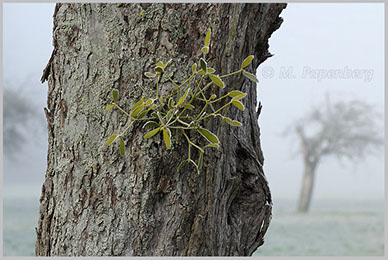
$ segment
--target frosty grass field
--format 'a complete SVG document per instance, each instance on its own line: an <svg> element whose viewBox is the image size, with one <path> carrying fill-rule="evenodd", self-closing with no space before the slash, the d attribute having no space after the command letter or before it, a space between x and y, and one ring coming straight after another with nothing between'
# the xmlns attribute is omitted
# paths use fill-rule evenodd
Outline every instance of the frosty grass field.
<svg viewBox="0 0 388 260"><path fill-rule="evenodd" d="M294 210L295 201L274 201L273 219L265 239L265 244L255 252L253 256L384 256L384 212L383 202L369 201L354 203L347 201L313 201L313 209L308 215L297 214ZM39 204L37 199L9 198L5 197L3 202L3 252L5 256L33 256L35 245L35 229L37 225Z"/></svg>

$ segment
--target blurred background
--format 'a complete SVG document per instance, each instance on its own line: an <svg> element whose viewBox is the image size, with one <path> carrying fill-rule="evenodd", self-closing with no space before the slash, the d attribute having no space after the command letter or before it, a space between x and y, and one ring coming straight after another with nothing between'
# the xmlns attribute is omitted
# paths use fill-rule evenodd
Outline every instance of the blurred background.
<svg viewBox="0 0 388 260"><path fill-rule="evenodd" d="M363 4L331 4L289 4L281 15L284 19L282 26L270 38L270 52L275 54L258 68L258 100L263 106L259 119L262 147L265 158L264 169L271 188L273 200L273 216L264 245L255 252L254 256L384 256L384 144L383 140L384 120L384 9L383 3ZM3 228L3 255L8 256L34 256L35 231L38 221L39 198L46 168L47 132L43 108L46 104L47 82L41 85L40 78L52 52L52 17L55 4L27 4L3 3ZM313 184L309 185L305 172L311 172ZM303 179L305 183L302 196L302 183Z"/></svg>

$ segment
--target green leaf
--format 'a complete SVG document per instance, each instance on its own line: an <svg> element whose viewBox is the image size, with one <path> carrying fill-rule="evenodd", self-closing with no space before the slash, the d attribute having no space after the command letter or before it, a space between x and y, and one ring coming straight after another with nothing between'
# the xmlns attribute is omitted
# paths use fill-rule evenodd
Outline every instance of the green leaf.
<svg viewBox="0 0 388 260"><path fill-rule="evenodd" d="M163 68L158 66L158 67L155 68L155 71L161 73L165 70Z"/></svg>
<svg viewBox="0 0 388 260"><path fill-rule="evenodd" d="M155 129L151 131L150 131L144 135L144 139L146 139L150 138L156 134L160 131L161 127L159 127Z"/></svg>
<svg viewBox="0 0 388 260"><path fill-rule="evenodd" d="M200 152L198 166L198 170L201 169L201 168L203 164L203 152Z"/></svg>
<svg viewBox="0 0 388 260"><path fill-rule="evenodd" d="M200 75L204 75L207 73L203 70L200 70L200 72L199 70L197 74Z"/></svg>
<svg viewBox="0 0 388 260"><path fill-rule="evenodd" d="M181 171L180 170L187 161L188 160L183 160L185 161L182 161L179 165L177 169L177 172Z"/></svg>
<svg viewBox="0 0 388 260"><path fill-rule="evenodd" d="M211 33L211 29L209 28L206 35L205 40L205 46L207 46L207 48L210 44Z"/></svg>
<svg viewBox="0 0 388 260"><path fill-rule="evenodd" d="M125 154L125 146L123 141L120 137L120 152L121 156L124 156Z"/></svg>
<svg viewBox="0 0 388 260"><path fill-rule="evenodd" d="M212 99L215 99L217 96L214 94L213 93L210 97L210 101Z"/></svg>
<svg viewBox="0 0 388 260"><path fill-rule="evenodd" d="M154 99L148 99L146 102L147 107L148 106L151 105L154 101Z"/></svg>
<svg viewBox="0 0 388 260"><path fill-rule="evenodd" d="M197 129L200 134L205 137L208 141L212 143L217 143L215 144L219 143L219 141L218 137L214 134L212 133L208 130L204 128L199 128Z"/></svg>
<svg viewBox="0 0 388 260"><path fill-rule="evenodd" d="M114 89L113 91L112 89L112 96L114 101L116 102L118 98L118 94L119 94L118 90Z"/></svg>
<svg viewBox="0 0 388 260"><path fill-rule="evenodd" d="M140 113L137 117L137 119L141 119L150 111L148 110L144 110L144 111Z"/></svg>
<svg viewBox="0 0 388 260"><path fill-rule="evenodd" d="M134 117L136 116L142 111L145 106L144 104L140 106L139 106L134 109L130 115L130 116Z"/></svg>
<svg viewBox="0 0 388 260"><path fill-rule="evenodd" d="M207 64L205 60L201 58L200 59L200 66L202 70L206 73L207 71Z"/></svg>
<svg viewBox="0 0 388 260"><path fill-rule="evenodd" d="M220 118L224 119L224 116L218 113L212 116L216 118Z"/></svg>
<svg viewBox="0 0 388 260"><path fill-rule="evenodd" d="M211 78L211 79L213 82L214 83L218 86L222 88L224 88L224 84L220 77L216 75L210 74L207 75Z"/></svg>
<svg viewBox="0 0 388 260"><path fill-rule="evenodd" d="M232 101L239 100L243 98L247 95L246 93L242 93L242 94L236 96L232 98Z"/></svg>
<svg viewBox="0 0 388 260"><path fill-rule="evenodd" d="M246 108L244 106L240 101L236 100L231 102L233 103L232 104L241 110L243 110Z"/></svg>
<svg viewBox="0 0 388 260"><path fill-rule="evenodd" d="M197 65L195 62L192 67L192 73L195 73L196 71Z"/></svg>
<svg viewBox="0 0 388 260"><path fill-rule="evenodd" d="M252 74L244 70L242 72L244 76L253 81L257 83L259 83L259 82L255 75Z"/></svg>
<svg viewBox="0 0 388 260"><path fill-rule="evenodd" d="M190 88L188 88L182 97L181 97L176 105L177 107L184 102L189 92Z"/></svg>
<svg viewBox="0 0 388 260"><path fill-rule="evenodd" d="M202 48L202 52L206 55L209 51L209 47L206 47L206 46Z"/></svg>
<svg viewBox="0 0 388 260"><path fill-rule="evenodd" d="M149 72L145 72L144 75L149 78L152 78L156 76L156 74Z"/></svg>
<svg viewBox="0 0 388 260"><path fill-rule="evenodd" d="M174 102L172 98L170 98L168 102L168 105L169 109L173 109L174 107Z"/></svg>
<svg viewBox="0 0 388 260"><path fill-rule="evenodd" d="M238 127L242 126L242 123L238 121L233 120L230 124L230 125L235 126L240 126Z"/></svg>
<svg viewBox="0 0 388 260"><path fill-rule="evenodd" d="M242 62L241 69L242 69L249 65L253 59L254 57L255 56L251 55L249 56Z"/></svg>
<svg viewBox="0 0 388 260"><path fill-rule="evenodd" d="M183 104L182 106L187 109L194 109L195 107L193 105L189 104Z"/></svg>
<svg viewBox="0 0 388 260"><path fill-rule="evenodd" d="M245 94L243 92L236 90L232 91L227 94L232 97L239 96L237 95Z"/></svg>
<svg viewBox="0 0 388 260"><path fill-rule="evenodd" d="M107 105L105 109L105 111L108 111L114 107L113 105Z"/></svg>
<svg viewBox="0 0 388 260"><path fill-rule="evenodd" d="M146 127L150 126L159 127L160 126L157 122L153 121L148 121L144 124L143 128Z"/></svg>
<svg viewBox="0 0 388 260"><path fill-rule="evenodd" d="M113 141L115 141L118 135L114 135L110 136L107 140L106 145L105 143L106 146L110 145Z"/></svg>
<svg viewBox="0 0 388 260"><path fill-rule="evenodd" d="M134 104L132 108L131 107L131 111L133 111L138 107L144 104L144 100L142 99L140 100Z"/></svg>
<svg viewBox="0 0 388 260"><path fill-rule="evenodd" d="M215 144L211 143L207 145L203 148L211 147L214 148L219 148L219 144Z"/></svg>
<svg viewBox="0 0 388 260"><path fill-rule="evenodd" d="M166 145L167 148L169 149L171 146L171 133L170 129L166 128L163 128L163 135L164 141Z"/></svg>
<svg viewBox="0 0 388 260"><path fill-rule="evenodd" d="M211 68L207 68L207 73L214 73L215 71L215 69Z"/></svg>
<svg viewBox="0 0 388 260"><path fill-rule="evenodd" d="M151 114L152 118L157 119L158 119L158 116L156 112L152 112Z"/></svg>
<svg viewBox="0 0 388 260"><path fill-rule="evenodd" d="M231 119L227 117L222 118L229 124L232 122L232 119Z"/></svg>
<svg viewBox="0 0 388 260"><path fill-rule="evenodd" d="M156 65L158 67L162 67L163 69L164 65L163 63L159 61Z"/></svg>

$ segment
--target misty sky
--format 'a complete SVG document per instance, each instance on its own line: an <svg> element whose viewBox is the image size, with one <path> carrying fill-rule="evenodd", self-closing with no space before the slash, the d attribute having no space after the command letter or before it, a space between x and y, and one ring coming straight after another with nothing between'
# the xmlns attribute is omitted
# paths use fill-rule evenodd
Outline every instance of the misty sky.
<svg viewBox="0 0 388 260"><path fill-rule="evenodd" d="M265 158L264 168L275 200L281 198L298 198L303 167L300 157L292 157L291 152L296 150L298 144L296 140L286 139L280 135L293 121L308 111L311 106L323 101L325 93L329 93L332 100L347 100L351 98L358 98L376 105L382 114L384 107L384 4L289 4L281 15L284 19L282 26L273 35L270 40L270 52L276 55L258 67L257 74L260 82L258 86L258 99L264 105L259 119L262 147ZM52 52L52 16L55 4L18 4L4 3L3 8L3 86L16 88L21 84L29 85L22 90L36 103L41 112L46 103L47 83L41 85L39 80ZM356 164L347 162L339 163L333 159L326 159L318 169L314 198L329 198L384 199L384 155L380 156L367 158ZM32 188L34 194L39 194L45 171L47 140L26 149L30 153L24 166L25 172L18 171L17 178L10 176L12 172L5 172L5 184L20 183L20 176L24 176L24 187L38 187L38 189ZM335 70L337 76L323 77L328 70ZM5 170L10 169L11 162L5 163Z"/></svg>
<svg viewBox="0 0 388 260"><path fill-rule="evenodd" d="M323 101L325 93L329 93L332 101L357 98L376 105L381 113L384 113L384 4L289 4L282 14L284 21L279 30L274 33L270 40L270 50L275 56L268 60L258 68L257 74L260 80L258 87L258 98L264 105L259 121L262 135L262 146L265 158L264 168L274 196L284 198L298 196L303 168L300 157L292 159L290 151L296 150L297 141L290 141L280 136L281 132L296 119L308 111L310 107ZM333 159L324 160L318 167L314 198L384 198L384 156L368 158L356 164L344 162L342 164ZM318 70L352 70L355 78L337 77L319 79ZM293 69L291 78L282 77L287 73L281 74L282 69L287 72L289 68Z"/></svg>

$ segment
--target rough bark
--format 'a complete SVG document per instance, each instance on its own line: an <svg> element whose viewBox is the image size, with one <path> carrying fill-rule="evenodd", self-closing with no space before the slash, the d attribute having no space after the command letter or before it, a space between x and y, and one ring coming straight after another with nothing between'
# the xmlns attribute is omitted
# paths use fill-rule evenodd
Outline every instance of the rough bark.
<svg viewBox="0 0 388 260"><path fill-rule="evenodd" d="M230 108L229 116L243 122L243 127L233 128L216 120L205 126L217 134L222 142L221 150L205 156L202 172L199 176L187 163L179 174L176 170L178 163L187 157L187 147L178 137L171 150L166 150L160 138L142 139L145 131L140 124L135 124L126 136L126 155L122 159L116 146L104 146L106 138L124 129L127 117L116 111L103 112L109 100L112 88L120 89L120 105L128 109L142 94L141 85L149 92L153 86L142 75L158 61L174 60L171 68L178 83L184 78L198 59L207 29L212 28L212 42L209 62L221 75L238 69L243 59L252 53L255 57L248 70L255 72L257 66L271 56L268 51L268 39L283 21L279 16L286 4L123 4L119 7L115 4L57 4L54 16L54 52L41 80L48 79L49 84L46 114L48 123L49 139L46 179L42 188L40 215L37 231L36 254L42 256L110 255L114 256L147 255L173 256L188 255L251 255L263 242L271 217L271 196L262 166L264 158L261 152L256 107L256 85L241 76L226 81L226 90L213 89L220 92L238 88L249 94L244 101L246 111Z"/></svg>

